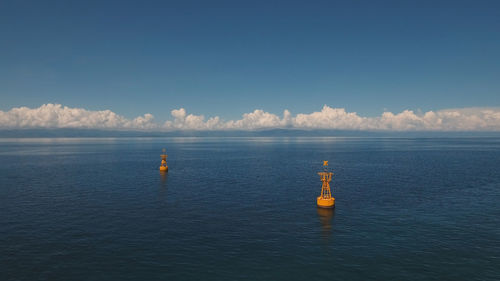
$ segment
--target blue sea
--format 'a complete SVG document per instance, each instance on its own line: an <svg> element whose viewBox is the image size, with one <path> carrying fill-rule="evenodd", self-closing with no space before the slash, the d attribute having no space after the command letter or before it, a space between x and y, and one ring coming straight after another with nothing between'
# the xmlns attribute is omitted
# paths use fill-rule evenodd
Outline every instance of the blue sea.
<svg viewBox="0 0 500 281"><path fill-rule="evenodd" d="M330 137L180 138L51 138L0 139L0 280L487 280L500 280L500 138L346 138ZM332 184L336 205L334 210L317 209L316 201L322 186L317 172L322 170L323 160L327 160L335 175ZM163 176L158 170L162 148L167 148L169 173Z"/></svg>

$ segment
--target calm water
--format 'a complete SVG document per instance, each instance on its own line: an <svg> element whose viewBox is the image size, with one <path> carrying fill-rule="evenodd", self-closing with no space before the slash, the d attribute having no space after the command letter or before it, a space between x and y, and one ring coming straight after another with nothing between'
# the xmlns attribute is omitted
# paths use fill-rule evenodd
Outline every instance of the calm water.
<svg viewBox="0 0 500 281"><path fill-rule="evenodd" d="M404 139L358 138L118 138L114 139L0 139L0 280L223 280L500 280L500 138ZM335 173L334 190L336 209L329 212L316 209L315 201L321 187L318 174L323 160L328 160ZM158 169L162 147L167 148L170 171L166 177L159 174Z"/></svg>

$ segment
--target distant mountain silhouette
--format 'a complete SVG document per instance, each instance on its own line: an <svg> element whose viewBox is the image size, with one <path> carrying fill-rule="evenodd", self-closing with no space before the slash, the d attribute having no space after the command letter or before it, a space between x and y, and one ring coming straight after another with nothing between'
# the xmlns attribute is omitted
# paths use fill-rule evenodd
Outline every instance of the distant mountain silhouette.
<svg viewBox="0 0 500 281"><path fill-rule="evenodd" d="M61 137L327 137L331 136L338 137L500 137L500 132L435 132L431 131L405 132L369 131L335 130L310 130L288 129L277 129L246 131L238 131L234 130L228 131L177 131L161 132L139 131L104 130L86 129L10 129L6 130L0 130L0 137L5 138L16 138Z"/></svg>

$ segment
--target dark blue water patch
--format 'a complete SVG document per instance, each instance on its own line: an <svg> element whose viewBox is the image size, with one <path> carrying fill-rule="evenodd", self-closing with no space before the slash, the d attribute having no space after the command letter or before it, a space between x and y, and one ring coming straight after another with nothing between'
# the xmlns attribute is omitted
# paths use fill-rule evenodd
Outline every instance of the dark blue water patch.
<svg viewBox="0 0 500 281"><path fill-rule="evenodd" d="M427 138L423 139L357 138L98 138L94 139L0 139L0 280L194 280L309 280L499 280L500 273L500 140L496 138ZM333 184L336 207L334 211L318 209L314 203L322 185L317 175L323 160L328 160L335 174ZM162 147L167 148L169 172L166 176L158 173Z"/></svg>

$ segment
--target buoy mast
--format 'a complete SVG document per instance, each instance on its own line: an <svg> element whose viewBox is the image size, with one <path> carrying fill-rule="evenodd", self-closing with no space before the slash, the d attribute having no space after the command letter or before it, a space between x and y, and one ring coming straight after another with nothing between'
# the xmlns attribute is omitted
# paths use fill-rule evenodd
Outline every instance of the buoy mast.
<svg viewBox="0 0 500 281"><path fill-rule="evenodd" d="M333 173L328 171L328 161L324 161L323 163L324 171L317 174L321 176L320 177L322 182L322 186L321 193L319 197L317 197L317 203L318 207L325 208L333 208L335 203L335 198L331 196L330 181L331 183Z"/></svg>

